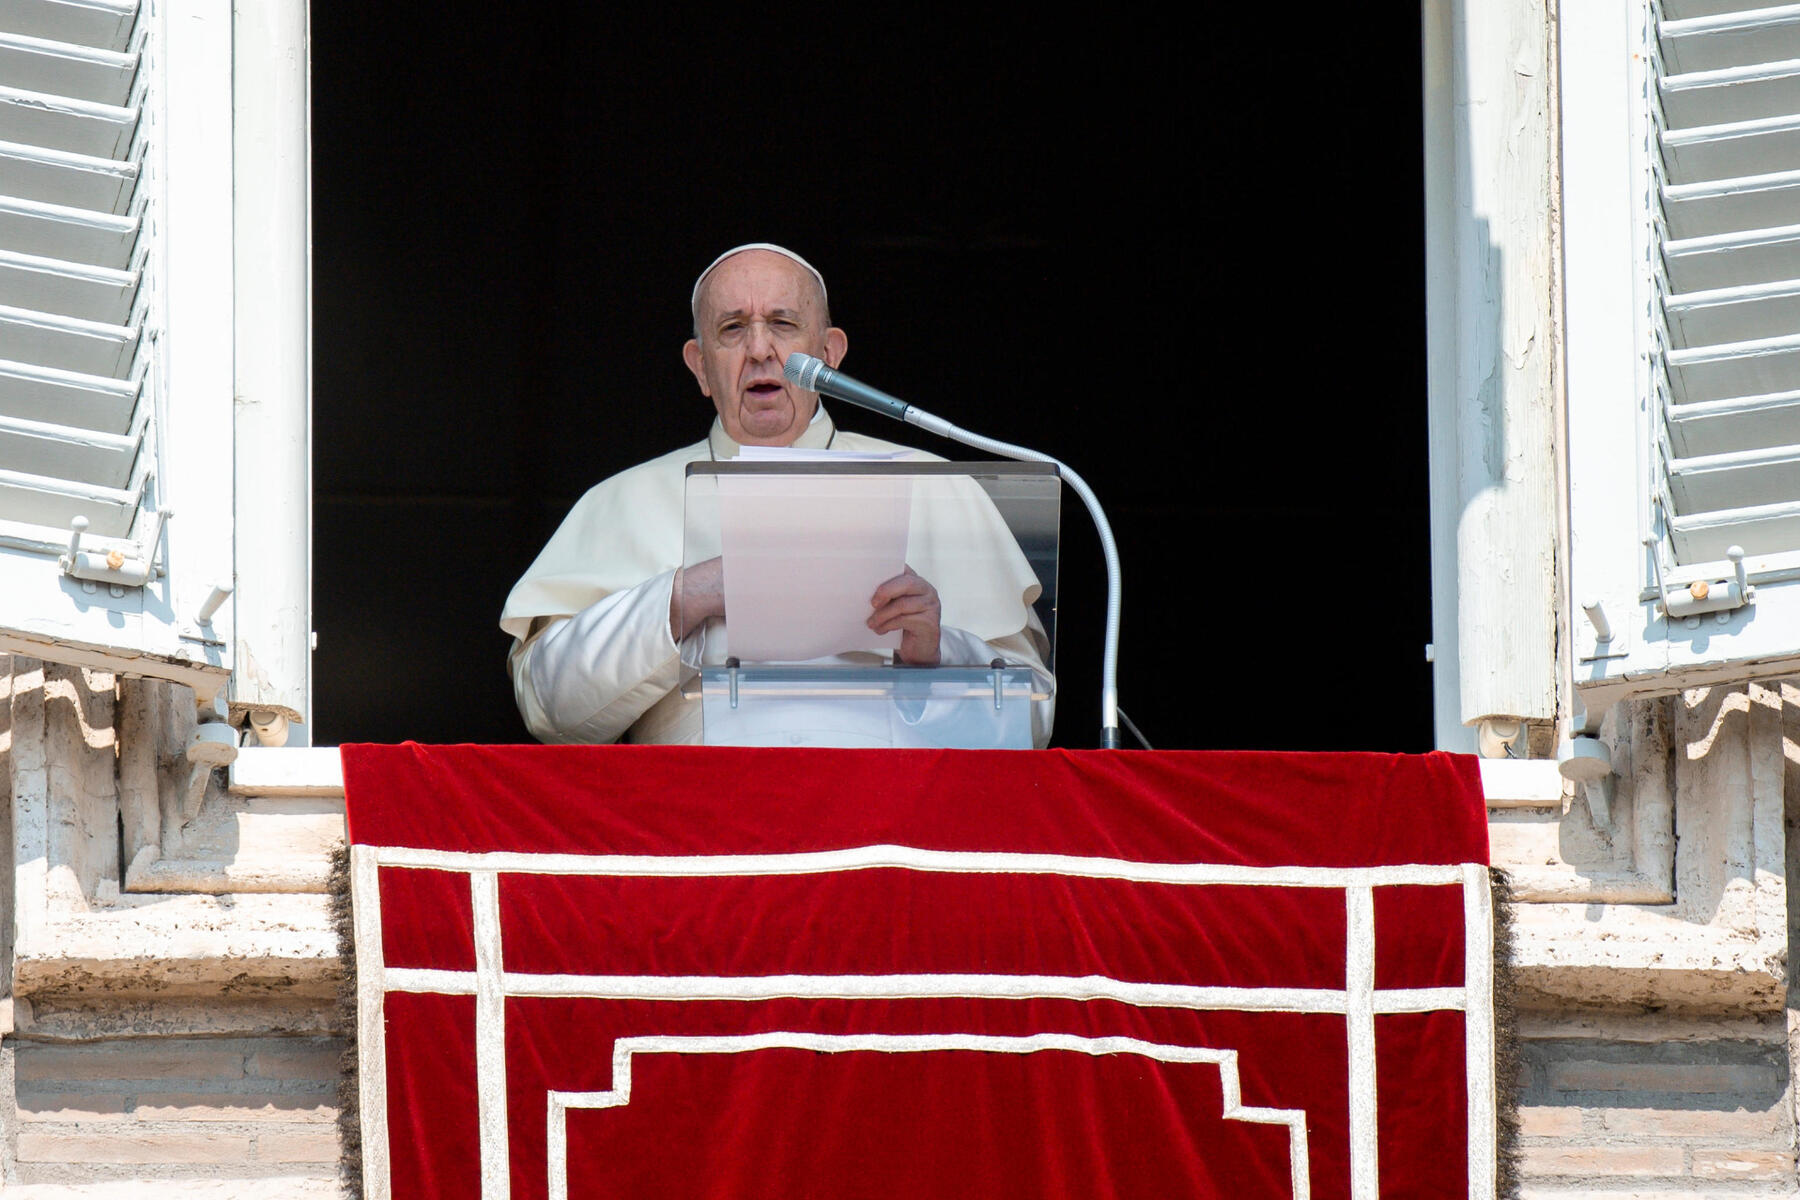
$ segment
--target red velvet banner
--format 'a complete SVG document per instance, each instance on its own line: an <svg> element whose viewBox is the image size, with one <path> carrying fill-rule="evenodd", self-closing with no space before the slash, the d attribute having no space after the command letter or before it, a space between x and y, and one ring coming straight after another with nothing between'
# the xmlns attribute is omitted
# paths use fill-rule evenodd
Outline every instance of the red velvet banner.
<svg viewBox="0 0 1800 1200"><path fill-rule="evenodd" d="M1485 813L1473 760L1444 756L407 746L344 748L357 923L366 1172L372 1194L400 1197L1342 1197L1471 1195L1492 1176L1492 1033Z"/></svg>

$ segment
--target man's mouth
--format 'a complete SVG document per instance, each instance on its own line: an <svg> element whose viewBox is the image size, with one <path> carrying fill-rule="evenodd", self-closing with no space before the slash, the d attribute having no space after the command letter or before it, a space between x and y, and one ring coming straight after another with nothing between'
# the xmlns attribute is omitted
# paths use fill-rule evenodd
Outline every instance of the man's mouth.
<svg viewBox="0 0 1800 1200"><path fill-rule="evenodd" d="M760 399L769 399L783 391L783 385L778 382L765 380L751 383L747 386L746 391L750 396Z"/></svg>

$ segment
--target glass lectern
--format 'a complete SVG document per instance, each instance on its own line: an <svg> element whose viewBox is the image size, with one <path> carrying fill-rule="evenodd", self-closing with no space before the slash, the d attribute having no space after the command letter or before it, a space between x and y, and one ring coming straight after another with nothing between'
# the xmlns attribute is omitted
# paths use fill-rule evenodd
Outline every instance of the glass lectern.
<svg viewBox="0 0 1800 1200"><path fill-rule="evenodd" d="M704 601L683 589L683 695L701 700L705 744L749 746L1028 748L1047 737L1053 696L1060 481L1053 465L1015 462L797 460L690 463L685 484L684 566L692 579L717 566L725 615L699 617ZM879 585L907 571L932 586L940 604L939 663L908 664L901 632L878 634L867 625Z"/></svg>

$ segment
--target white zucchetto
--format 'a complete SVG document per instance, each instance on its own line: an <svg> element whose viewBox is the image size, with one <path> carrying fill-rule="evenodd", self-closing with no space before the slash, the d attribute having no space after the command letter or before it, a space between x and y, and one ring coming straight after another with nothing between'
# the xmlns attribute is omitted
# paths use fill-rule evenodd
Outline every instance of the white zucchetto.
<svg viewBox="0 0 1800 1200"><path fill-rule="evenodd" d="M785 257L804 268L813 277L819 288L822 300L828 300L826 285L820 272L804 258L790 249L771 243L748 243L731 248L718 256L700 273L695 282L691 296L690 307L696 319L698 315L698 297L705 280L721 263L738 254L754 250L763 250Z"/></svg>

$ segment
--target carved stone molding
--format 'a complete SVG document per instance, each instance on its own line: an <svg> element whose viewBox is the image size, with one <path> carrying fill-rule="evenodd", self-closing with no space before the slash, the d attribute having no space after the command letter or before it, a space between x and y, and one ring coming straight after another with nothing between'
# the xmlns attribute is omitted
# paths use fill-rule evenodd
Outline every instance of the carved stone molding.
<svg viewBox="0 0 1800 1200"><path fill-rule="evenodd" d="M342 835L342 803L328 796L233 796L215 779L193 821L182 821L181 805L194 712L191 693L178 684L117 679L105 672L0 656L0 777L10 790L13 995L92 993L116 996L199 988L248 994L325 995L339 971L323 888L327 854Z"/></svg>
<svg viewBox="0 0 1800 1200"><path fill-rule="evenodd" d="M1579 793L1540 788L1523 797L1489 795L1490 835L1495 863L1506 868L1513 881L1515 898L1525 901L1624 904L1669 904L1674 898L1674 784L1670 749L1674 700L1657 698L1618 705L1602 726L1602 738L1611 748L1617 782L1610 814L1598 820ZM1554 776L1554 763L1543 761L1530 764L1539 775Z"/></svg>
<svg viewBox="0 0 1800 1200"><path fill-rule="evenodd" d="M1611 713L1601 733L1612 747L1619 783L1610 828L1593 821L1581 799L1566 796L1551 804L1547 787L1512 786L1515 797L1489 795L1494 858L1516 882L1516 965L1527 1002L1778 1011L1784 1003L1787 926L1785 802L1790 791L1800 797L1800 687L1787 680L1689 690L1677 697L1624 703ZM1524 771L1517 778L1527 782L1542 771Z"/></svg>

